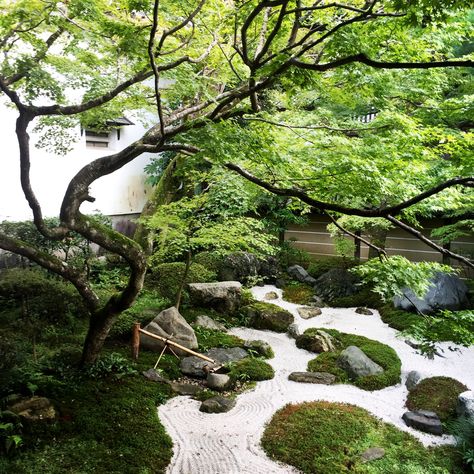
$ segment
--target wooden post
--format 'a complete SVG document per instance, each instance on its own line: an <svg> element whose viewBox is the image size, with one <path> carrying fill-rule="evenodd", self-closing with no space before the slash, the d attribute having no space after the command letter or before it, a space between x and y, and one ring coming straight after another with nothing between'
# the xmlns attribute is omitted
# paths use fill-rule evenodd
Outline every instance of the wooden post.
<svg viewBox="0 0 474 474"><path fill-rule="evenodd" d="M132 357L134 360L138 360L140 341L140 324L139 322L135 322L133 327L132 340Z"/></svg>

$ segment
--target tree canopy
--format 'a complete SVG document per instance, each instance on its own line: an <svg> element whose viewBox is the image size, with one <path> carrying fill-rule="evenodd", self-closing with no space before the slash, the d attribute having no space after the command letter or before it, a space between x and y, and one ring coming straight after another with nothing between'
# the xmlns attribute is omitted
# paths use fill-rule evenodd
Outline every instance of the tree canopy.
<svg viewBox="0 0 474 474"><path fill-rule="evenodd" d="M185 156L193 155L233 171L274 194L297 198L306 206L330 213L336 218L342 214L383 219L417 234L411 225L420 216L442 211L469 221L473 201L472 106L472 43L473 15L468 1L404 0L355 0L348 3L298 0L190 0L182 3L170 0L81 0L0 2L0 91L18 111L17 128L22 187L38 230L45 238L62 241L73 232L124 258L131 270L127 287L103 305L80 268L65 265L60 258L6 233L0 234L0 248L23 255L73 283L91 312L90 329L84 347L83 364L94 362L117 315L131 305L143 285L148 253L143 239L129 239L80 212L81 203L92 200L88 188L97 178L114 172L143 153L179 152ZM98 128L127 110L142 111L149 128L143 136L119 152L96 159L74 175L60 204L58 226L45 221L28 173L35 151L30 149L28 130L33 125L44 131L44 143L66 152L68 142L60 138L74 122ZM365 125L359 119L371 112L378 118ZM438 246L439 250L472 265L470 261ZM151 215L154 205L149 205L145 212Z"/></svg>

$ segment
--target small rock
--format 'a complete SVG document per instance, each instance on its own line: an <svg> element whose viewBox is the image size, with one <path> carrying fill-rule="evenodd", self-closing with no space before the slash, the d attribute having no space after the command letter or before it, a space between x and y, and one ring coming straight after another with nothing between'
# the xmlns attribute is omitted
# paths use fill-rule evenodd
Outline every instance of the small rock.
<svg viewBox="0 0 474 474"><path fill-rule="evenodd" d="M274 300L279 298L278 294L276 292L272 291L267 293L266 293L264 297L265 300Z"/></svg>
<svg viewBox="0 0 474 474"><path fill-rule="evenodd" d="M180 395L184 395L193 396L195 395L202 390L202 387L198 385L191 384L185 383L171 382L170 385L171 389L176 393Z"/></svg>
<svg viewBox="0 0 474 474"><path fill-rule="evenodd" d="M195 324L197 326L203 327L209 329L221 331L225 331L227 330L225 326L223 324L219 323L213 319L208 316L204 315L201 315L197 317Z"/></svg>
<svg viewBox="0 0 474 474"><path fill-rule="evenodd" d="M440 419L436 413L424 410L421 410L412 412L409 411L404 413L402 418L408 426L412 427L418 430L436 435L442 435L442 425Z"/></svg>
<svg viewBox="0 0 474 474"><path fill-rule="evenodd" d="M456 409L458 415L473 419L474 421L474 391L465 391L458 396L457 408Z"/></svg>
<svg viewBox="0 0 474 474"><path fill-rule="evenodd" d="M373 315L373 312L367 308L365 307L359 307L357 308L356 308L355 312L359 314L366 315Z"/></svg>
<svg viewBox="0 0 474 474"><path fill-rule="evenodd" d="M266 358L271 358L274 356L272 348L267 342L260 340L246 340L243 347L247 350L253 351L257 353L257 354Z"/></svg>
<svg viewBox="0 0 474 474"><path fill-rule="evenodd" d="M148 379L154 382L167 383L169 383L169 380L162 376L154 369L151 368L146 371L142 371L142 375Z"/></svg>
<svg viewBox="0 0 474 474"><path fill-rule="evenodd" d="M415 370L408 372L407 378L405 383L406 387L409 391L413 390L420 381L421 381L422 377L421 373Z"/></svg>
<svg viewBox="0 0 474 474"><path fill-rule="evenodd" d="M375 460L380 459L385 456L385 451L383 448L375 447L374 448L370 448L363 452L360 457L361 457L362 462L369 462Z"/></svg>
<svg viewBox="0 0 474 474"><path fill-rule="evenodd" d="M326 373L322 372L293 372L289 375L288 379L295 382L306 383L310 383L331 385L335 382L336 378L333 374Z"/></svg>
<svg viewBox="0 0 474 474"><path fill-rule="evenodd" d="M210 389L220 391L224 391L229 388L231 384L231 380L229 376L224 374L209 373L207 377L207 385Z"/></svg>
<svg viewBox="0 0 474 474"><path fill-rule="evenodd" d="M316 307L301 307L297 309L299 316L304 319L308 319L321 315L322 313L321 309Z"/></svg>
<svg viewBox="0 0 474 474"><path fill-rule="evenodd" d="M296 338L296 345L298 348L307 350L311 352L319 353L326 352L331 352L335 350L335 342L333 337L324 331L318 329L317 333L312 335L304 334L301 335Z"/></svg>
<svg viewBox="0 0 474 474"><path fill-rule="evenodd" d="M303 335L302 334L297 323L292 323L294 324L290 324L287 331L289 336L295 339L299 336Z"/></svg>
<svg viewBox="0 0 474 474"><path fill-rule="evenodd" d="M373 361L359 348L355 346L350 346L343 350L338 359L338 365L348 374L351 379L355 379L359 377L379 374L384 371L382 367Z"/></svg>
<svg viewBox="0 0 474 474"><path fill-rule="evenodd" d="M204 401L201 405L199 411L207 413L222 413L230 411L235 405L236 401L232 399L225 398L220 396L215 396L217 397L210 398Z"/></svg>
<svg viewBox="0 0 474 474"><path fill-rule="evenodd" d="M34 396L30 398L20 400L9 407L9 410L28 421L32 422L43 421L53 421L57 418L57 413L49 398Z"/></svg>

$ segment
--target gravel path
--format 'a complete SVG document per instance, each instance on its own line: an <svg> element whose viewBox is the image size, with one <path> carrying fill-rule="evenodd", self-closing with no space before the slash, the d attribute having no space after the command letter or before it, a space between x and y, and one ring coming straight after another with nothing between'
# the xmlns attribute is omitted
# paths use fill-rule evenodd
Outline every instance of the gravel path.
<svg viewBox="0 0 474 474"><path fill-rule="evenodd" d="M449 436L438 437L422 433L408 428L401 419L407 392L404 383L374 392L368 392L349 385L337 385L329 386L291 382L287 378L290 372L306 370L307 363L315 354L296 348L294 341L285 334L236 327L229 332L244 339L259 339L268 342L275 352L275 358L268 361L275 370L275 379L259 382L254 390L240 395L235 408L224 414L207 414L199 412L200 402L181 396L172 398L158 409L159 416L174 444L174 454L166 473L171 474L264 474L275 473L288 474L300 472L289 466L279 464L269 459L260 447L260 441L265 425L277 410L288 403L321 400L351 403L366 409L378 417L417 437L427 446L453 442ZM445 345L445 358L426 359L397 337L397 333L382 322L377 312L373 316L359 315L352 309L323 308L323 315L307 320L302 319L296 311L297 305L281 300L281 291L271 285L252 289L255 298L262 300L267 292L276 291L280 298L271 302L289 310L302 331L310 327L332 328L345 332L363 335L387 344L396 350L402 362L402 381L408 372L416 369L426 376L444 375L452 377L466 384L470 389L474 389L474 347L453 352Z"/></svg>

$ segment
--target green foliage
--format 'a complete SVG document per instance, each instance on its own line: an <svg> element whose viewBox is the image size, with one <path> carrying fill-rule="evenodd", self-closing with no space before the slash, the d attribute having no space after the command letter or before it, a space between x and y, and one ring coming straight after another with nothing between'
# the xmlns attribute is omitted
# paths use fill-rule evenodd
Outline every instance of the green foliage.
<svg viewBox="0 0 474 474"><path fill-rule="evenodd" d="M128 360L118 353L113 352L107 354L102 357L94 364L87 368L86 373L89 377L96 378L102 378L112 376L117 379L119 379L125 376L135 374L136 370L132 366Z"/></svg>
<svg viewBox="0 0 474 474"><path fill-rule="evenodd" d="M218 274L223 260L223 255L217 252L204 251L199 253L195 255L193 259L193 263L200 264L208 270Z"/></svg>
<svg viewBox="0 0 474 474"><path fill-rule="evenodd" d="M464 462L469 469L474 469L474 420L471 418L463 417L459 417L456 419L447 423L449 432L455 436L457 446L462 456Z"/></svg>
<svg viewBox="0 0 474 474"><path fill-rule="evenodd" d="M371 286L374 292L378 294L385 302L395 296L403 296L403 287L409 287L417 296L422 297L428 289L430 284L429 280L438 272L455 273L451 267L433 262L410 262L405 257L399 256L392 256L382 261L375 259L370 260L362 265L355 267L351 271L362 279L363 283Z"/></svg>
<svg viewBox="0 0 474 474"><path fill-rule="evenodd" d="M87 312L77 292L70 284L47 275L44 271L33 269L23 269L17 268L3 271L0 275L0 300L4 308L20 308L22 317L33 325L57 324L62 326L64 331L70 331L74 329L76 320L85 316Z"/></svg>
<svg viewBox="0 0 474 474"><path fill-rule="evenodd" d="M235 381L240 381L244 382L253 381L260 381L272 379L274 376L274 370L268 363L261 359L251 357L232 363L230 366L229 376Z"/></svg>
<svg viewBox="0 0 474 474"><path fill-rule="evenodd" d="M420 322L420 315L417 314L396 309L389 303L378 308L381 316L382 321L387 324L391 327L397 330L401 331L410 330L410 328L416 325Z"/></svg>
<svg viewBox="0 0 474 474"><path fill-rule="evenodd" d="M456 410L458 395L469 389L464 384L454 379L447 377L431 377L422 380L407 394L406 407L412 411L419 410L426 410L435 412L443 422L456 419Z"/></svg>
<svg viewBox="0 0 474 474"><path fill-rule="evenodd" d="M441 244L446 244L463 237L472 237L474 234L474 220L464 219L450 225L443 226L439 228L432 230L431 235L434 238L438 239Z"/></svg>
<svg viewBox="0 0 474 474"><path fill-rule="evenodd" d="M198 343L200 352L205 352L211 348L216 347L228 348L231 347L242 347L244 343L243 340L235 336L227 334L221 331L214 330L198 326L194 328Z"/></svg>
<svg viewBox="0 0 474 474"><path fill-rule="evenodd" d="M314 295L314 290L308 285L299 282L291 281L283 289L283 299L292 303L298 304L302 304L302 305L311 303L313 301L312 298Z"/></svg>
<svg viewBox="0 0 474 474"><path fill-rule="evenodd" d="M153 272L147 276L147 285L151 288L156 289L162 297L174 302L185 273L185 262L160 263L153 267ZM211 272L201 265L194 263L190 266L185 283L202 283L215 281L216 277L215 273Z"/></svg>
<svg viewBox="0 0 474 474"><path fill-rule="evenodd" d="M170 300L161 296L157 291L149 290L143 290L132 307L120 314L110 331L109 336L113 338L127 339L131 334L132 329L135 322L140 322L142 327L150 322L161 311L171 306Z"/></svg>
<svg viewBox="0 0 474 474"><path fill-rule="evenodd" d="M23 426L18 416L9 410L0 410L0 453L7 456L14 453L17 449L22 447L23 443L22 430Z"/></svg>
<svg viewBox="0 0 474 474"><path fill-rule="evenodd" d="M420 342L422 352L431 356L437 351L437 342L446 341L450 341L456 344L468 347L474 344L474 310L454 311L445 310L433 315L427 316L423 318L419 317L406 329L405 334Z"/></svg>
<svg viewBox="0 0 474 474"><path fill-rule="evenodd" d="M361 336L343 333L332 329L324 329L335 339L337 346L337 350L333 352L328 352L322 353L308 363L308 371L325 372L331 373L336 376L336 381L340 383L352 383L358 387L365 390L379 390L396 384L400 382L401 370L401 362L396 352L390 347L377 341ZM368 357L381 366L385 370L381 374L359 377L355 380L351 381L345 371L338 366L337 360L341 352L349 346L358 346ZM304 334L312 335L318 330L309 328Z"/></svg>
<svg viewBox="0 0 474 474"><path fill-rule="evenodd" d="M452 449L440 448L434 449L425 448L416 438L373 416L361 408L347 404L318 401L304 403L297 405L287 405L278 411L267 426L262 438L262 445L267 454L274 459L292 465L304 473L328 474L350 472L369 474L383 473L406 474L436 473L440 474L448 472L460 474L462 470L456 462L456 456ZM385 456L380 459L365 464L360 455L370 447L379 447L385 449Z"/></svg>
<svg viewBox="0 0 474 474"><path fill-rule="evenodd" d="M283 269L296 264L306 268L308 267L310 261L310 257L307 252L296 247L292 245L291 241L286 241L281 244L277 254L278 259Z"/></svg>

